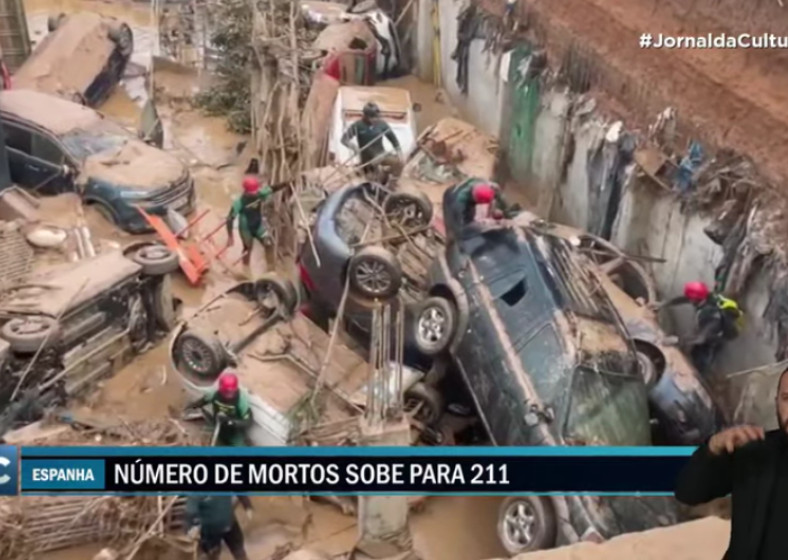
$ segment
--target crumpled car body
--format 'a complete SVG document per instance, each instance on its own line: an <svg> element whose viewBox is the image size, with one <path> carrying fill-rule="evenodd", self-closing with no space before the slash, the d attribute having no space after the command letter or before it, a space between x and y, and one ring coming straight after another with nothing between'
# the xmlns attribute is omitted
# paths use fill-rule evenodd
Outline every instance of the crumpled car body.
<svg viewBox="0 0 788 560"><path fill-rule="evenodd" d="M133 33L127 24L115 18L91 12L81 12L70 15L61 14L48 20L49 33L37 46L31 55L13 76L13 88L34 90L59 96L72 101L94 107L106 100L123 76L133 51Z"/></svg>

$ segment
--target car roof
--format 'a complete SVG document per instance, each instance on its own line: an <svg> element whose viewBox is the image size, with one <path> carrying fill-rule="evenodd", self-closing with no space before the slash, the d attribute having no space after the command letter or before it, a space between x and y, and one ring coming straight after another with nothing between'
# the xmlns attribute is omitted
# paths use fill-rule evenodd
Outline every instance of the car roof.
<svg viewBox="0 0 788 560"><path fill-rule="evenodd" d="M0 92L0 113L4 113L22 120L28 121L57 135L65 134L76 129L87 128L103 119L101 115L92 109L58 97L30 90L13 89Z"/></svg>
<svg viewBox="0 0 788 560"><path fill-rule="evenodd" d="M382 113L400 113L409 111L411 108L411 99L408 91L400 88L382 87L344 86L339 89L343 111L362 112L365 105L369 102L375 102L379 107Z"/></svg>
<svg viewBox="0 0 788 560"><path fill-rule="evenodd" d="M14 85L24 89L31 89L56 95L69 96L76 92L83 93L91 85L106 63L116 46L109 38L108 34L115 20L96 13L81 12L67 16L58 28L45 36L14 75Z"/></svg>

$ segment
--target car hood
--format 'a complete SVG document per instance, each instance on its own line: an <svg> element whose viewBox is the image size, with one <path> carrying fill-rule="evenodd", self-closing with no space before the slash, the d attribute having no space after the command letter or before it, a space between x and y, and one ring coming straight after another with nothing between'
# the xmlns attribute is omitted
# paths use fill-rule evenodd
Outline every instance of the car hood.
<svg viewBox="0 0 788 560"><path fill-rule="evenodd" d="M167 186L181 178L186 170L185 166L178 158L159 149L148 145L138 139L131 139L118 149L90 156L85 160L84 173L90 178L132 189L153 190Z"/></svg>

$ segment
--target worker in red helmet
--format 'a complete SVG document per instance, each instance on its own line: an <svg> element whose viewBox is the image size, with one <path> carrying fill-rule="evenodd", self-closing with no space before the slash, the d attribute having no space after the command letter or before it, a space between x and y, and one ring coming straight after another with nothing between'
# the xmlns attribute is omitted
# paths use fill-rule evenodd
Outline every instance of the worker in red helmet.
<svg viewBox="0 0 788 560"><path fill-rule="evenodd" d="M689 349L690 356L698 369L702 374L707 374L718 351L724 343L737 337L743 327L743 312L735 301L711 290L705 283L698 281L693 281L685 283L683 295L661 303L652 304L651 308L656 310L671 306L690 304L695 308L697 331L689 340L684 341L683 345Z"/></svg>
<svg viewBox="0 0 788 560"><path fill-rule="evenodd" d="M216 442L218 445L231 446L244 446L246 442L246 431L251 426L253 418L247 390L241 387L238 377L234 372L226 371L218 379L216 389L209 391L199 399L187 406L187 410L210 406L211 419L218 427Z"/></svg>
<svg viewBox="0 0 788 560"><path fill-rule="evenodd" d="M477 209L481 206L489 208L485 218L500 219L507 215L507 205L501 194L500 189L496 184L480 179L468 179L445 191L443 203L447 234L451 236L466 226L476 221Z"/></svg>
<svg viewBox="0 0 788 560"><path fill-rule="evenodd" d="M246 174L242 181L243 192L240 197L235 199L226 220L227 233L228 237L227 246L232 246L234 242L234 236L233 232L235 220L238 219L238 229L243 245L243 264L249 266L251 259L251 254L255 239L265 247L270 244L270 240L262 213L262 205L272 196L272 189L268 186L262 186L256 175Z"/></svg>

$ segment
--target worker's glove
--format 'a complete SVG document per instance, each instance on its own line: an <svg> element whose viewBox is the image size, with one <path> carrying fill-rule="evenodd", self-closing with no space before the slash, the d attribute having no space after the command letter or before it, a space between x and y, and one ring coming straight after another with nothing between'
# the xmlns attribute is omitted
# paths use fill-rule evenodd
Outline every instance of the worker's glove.
<svg viewBox="0 0 788 560"><path fill-rule="evenodd" d="M216 421L220 424L226 425L230 422L230 418L224 413L218 413L216 417Z"/></svg>
<svg viewBox="0 0 788 560"><path fill-rule="evenodd" d="M188 530L187 536L192 540L196 540L199 538L200 530L199 526L195 526Z"/></svg>

